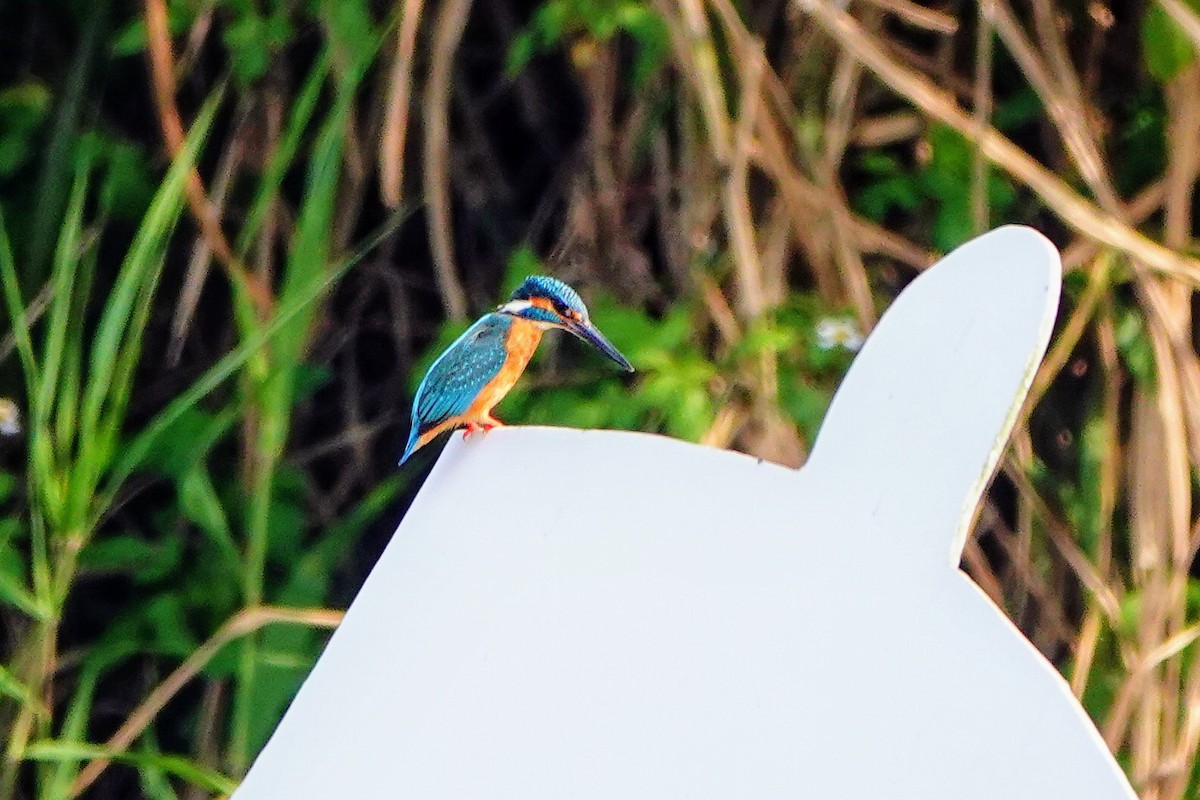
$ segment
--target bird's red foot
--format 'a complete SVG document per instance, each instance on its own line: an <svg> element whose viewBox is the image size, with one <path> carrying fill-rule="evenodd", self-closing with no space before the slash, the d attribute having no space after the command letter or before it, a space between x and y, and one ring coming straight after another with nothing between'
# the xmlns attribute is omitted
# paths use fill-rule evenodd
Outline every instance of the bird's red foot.
<svg viewBox="0 0 1200 800"><path fill-rule="evenodd" d="M488 416L486 419L475 422L468 422L466 431L462 432L462 439L468 439L475 433L486 433L493 428L504 428L504 423L496 419L496 417Z"/></svg>
<svg viewBox="0 0 1200 800"><path fill-rule="evenodd" d="M477 432L486 433L494 428L500 427L504 427L503 423L490 416L478 422L469 422L465 424L464 439L469 438Z"/></svg>

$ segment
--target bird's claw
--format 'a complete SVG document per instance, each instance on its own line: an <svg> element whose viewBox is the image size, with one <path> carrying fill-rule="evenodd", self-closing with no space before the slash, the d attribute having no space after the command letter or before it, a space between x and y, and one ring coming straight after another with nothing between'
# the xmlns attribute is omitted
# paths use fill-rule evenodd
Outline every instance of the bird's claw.
<svg viewBox="0 0 1200 800"><path fill-rule="evenodd" d="M485 434L494 428L500 427L504 427L503 423L490 417L477 423L473 422L466 424L464 434L464 440L470 438L475 432L481 432Z"/></svg>

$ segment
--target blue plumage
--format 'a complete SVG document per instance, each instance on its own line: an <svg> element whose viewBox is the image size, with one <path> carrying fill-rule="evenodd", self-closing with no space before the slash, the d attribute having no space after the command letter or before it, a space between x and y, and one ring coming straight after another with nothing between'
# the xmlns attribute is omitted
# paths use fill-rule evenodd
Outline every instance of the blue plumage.
<svg viewBox="0 0 1200 800"><path fill-rule="evenodd" d="M401 465L412 453L421 435L453 417L464 414L482 390L504 365L507 355L505 342L514 318L500 313L490 313L482 317L469 328L435 360L417 390L412 413L410 437L400 461Z"/></svg>
<svg viewBox="0 0 1200 800"><path fill-rule="evenodd" d="M586 307L581 297L572 287L560 280L547 276L529 276L523 282L512 294L511 300L530 300L537 297L549 299L555 306L555 310L561 315L564 310L571 310L586 314Z"/></svg>

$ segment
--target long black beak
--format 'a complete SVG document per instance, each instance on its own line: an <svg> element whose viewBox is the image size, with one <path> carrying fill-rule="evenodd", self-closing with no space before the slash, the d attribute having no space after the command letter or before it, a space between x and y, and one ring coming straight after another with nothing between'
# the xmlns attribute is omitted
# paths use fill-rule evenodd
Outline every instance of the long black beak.
<svg viewBox="0 0 1200 800"><path fill-rule="evenodd" d="M579 321L566 324L565 329L584 341L594 346L610 359L629 372L634 372L634 367L607 339L590 321Z"/></svg>

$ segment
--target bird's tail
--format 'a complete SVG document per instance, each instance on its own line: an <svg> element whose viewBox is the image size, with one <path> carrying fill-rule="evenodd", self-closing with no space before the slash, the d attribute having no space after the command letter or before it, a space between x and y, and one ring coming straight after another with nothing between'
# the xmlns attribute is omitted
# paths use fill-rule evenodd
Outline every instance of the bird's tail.
<svg viewBox="0 0 1200 800"><path fill-rule="evenodd" d="M413 424L407 444L399 461L398 465L402 466L415 451L419 448L420 432L420 425Z"/></svg>

